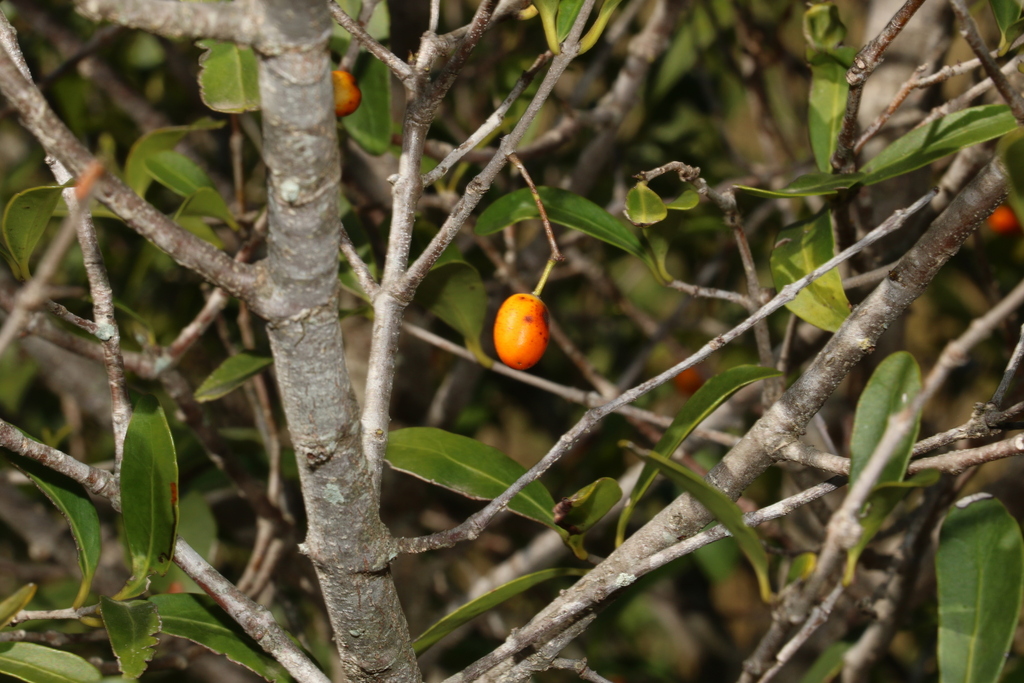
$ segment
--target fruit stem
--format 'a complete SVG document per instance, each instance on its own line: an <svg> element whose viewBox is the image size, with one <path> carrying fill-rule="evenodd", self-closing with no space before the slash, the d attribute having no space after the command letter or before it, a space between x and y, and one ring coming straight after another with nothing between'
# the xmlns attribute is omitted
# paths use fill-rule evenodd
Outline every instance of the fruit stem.
<svg viewBox="0 0 1024 683"><path fill-rule="evenodd" d="M557 259L552 258L547 261L545 268L535 289L531 294L539 298L550 274L553 268L558 261Z"/></svg>

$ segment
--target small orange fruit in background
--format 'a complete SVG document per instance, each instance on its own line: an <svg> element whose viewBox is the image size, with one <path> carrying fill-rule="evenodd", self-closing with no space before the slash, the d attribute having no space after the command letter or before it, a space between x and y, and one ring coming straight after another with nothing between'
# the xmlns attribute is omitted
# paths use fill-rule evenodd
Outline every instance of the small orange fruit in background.
<svg viewBox="0 0 1024 683"><path fill-rule="evenodd" d="M335 116L342 117L352 114L359 106L361 102L361 92L352 74L343 70L334 70L331 74L334 91Z"/></svg>
<svg viewBox="0 0 1024 683"><path fill-rule="evenodd" d="M499 309L495 321L493 334L495 347L500 359L508 366L520 370L525 370L536 364L544 354L549 340L549 318L546 305L534 294L518 293L509 297Z"/></svg>
<svg viewBox="0 0 1024 683"><path fill-rule="evenodd" d="M985 220L992 231L998 234L1012 234L1021 232L1021 226L1014 211L1008 205L1004 204L996 208L994 212Z"/></svg>
<svg viewBox="0 0 1024 683"><path fill-rule="evenodd" d="M688 397L695 393L704 383L704 379L695 367L691 367L681 372L674 377L672 381L677 391L684 396Z"/></svg>

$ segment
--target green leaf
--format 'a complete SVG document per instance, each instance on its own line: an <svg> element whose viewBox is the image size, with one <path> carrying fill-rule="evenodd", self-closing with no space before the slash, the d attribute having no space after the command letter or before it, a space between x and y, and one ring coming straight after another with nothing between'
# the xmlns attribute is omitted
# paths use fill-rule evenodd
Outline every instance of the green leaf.
<svg viewBox="0 0 1024 683"><path fill-rule="evenodd" d="M2 247L0 253L7 261L15 277L21 280L27 280L30 276L29 261L50 220L57 205L64 186L52 185L28 189L13 196L7 204L4 212L2 226Z"/></svg>
<svg viewBox="0 0 1024 683"><path fill-rule="evenodd" d="M14 642L12 643L0 643L0 673L32 683L93 683L101 680L101 675L98 669L81 657L64 651L31 643Z"/></svg>
<svg viewBox="0 0 1024 683"><path fill-rule="evenodd" d="M847 68L829 54L818 54L811 57L811 85L808 106L808 128L811 145L818 168L824 173L832 173L830 160L838 144L838 138L846 108L849 85L846 79ZM834 9L834 5L828 5Z"/></svg>
<svg viewBox="0 0 1024 683"><path fill-rule="evenodd" d="M487 305L487 296L480 276L477 270L467 262L459 260L436 264L417 289L414 300L429 310L464 337L468 348L476 347L483 354L479 339L484 327Z"/></svg>
<svg viewBox="0 0 1024 683"><path fill-rule="evenodd" d="M150 573L164 574L172 564L178 517L178 476L175 446L163 411L155 397L146 395L137 402L125 436L123 462L121 470L122 513L125 537L131 557L132 575L127 584L113 599L121 600L135 596L145 590Z"/></svg>
<svg viewBox="0 0 1024 683"><path fill-rule="evenodd" d="M556 34L559 44L566 39L583 5L583 0L559 0L556 25Z"/></svg>
<svg viewBox="0 0 1024 683"><path fill-rule="evenodd" d="M713 377L706 382L689 398L655 447L655 451L669 458L694 429L733 394L741 388L759 380L779 376L779 372L773 369L757 366L745 365L732 368ZM625 537L625 531L629 520L638 502L653 482L657 474L657 467L646 464L631 493L629 500L619 516L616 537L616 546L621 545Z"/></svg>
<svg viewBox="0 0 1024 683"><path fill-rule="evenodd" d="M672 210L679 210L686 211L696 207L699 203L700 195L694 188L687 183L686 188L675 200L665 205L666 208Z"/></svg>
<svg viewBox="0 0 1024 683"><path fill-rule="evenodd" d="M125 165L125 181L139 196L144 196L151 182L152 178L146 169L146 161L154 154L159 152L173 149L188 132L196 130L208 130L220 128L224 125L225 121L215 121L209 118L203 118L191 125L170 127L158 129L145 134L136 141L129 152Z"/></svg>
<svg viewBox="0 0 1024 683"><path fill-rule="evenodd" d="M540 571L520 577L498 587L461 606L435 623L414 640L413 647L416 654L420 655L453 630L482 614L542 582L565 576L583 576L590 570L583 568L554 568Z"/></svg>
<svg viewBox="0 0 1024 683"><path fill-rule="evenodd" d="M145 601L120 602L101 595L100 602L100 612L114 653L117 658L120 669L125 678L136 679L145 671L154 654L154 647L159 640L155 637L160 631L160 621L155 604Z"/></svg>
<svg viewBox="0 0 1024 683"><path fill-rule="evenodd" d="M27 475L33 482L50 500L67 520L78 550L78 562L82 577L82 583L71 607L78 608L85 602L99 563L102 537L98 513L84 487L72 479L45 466L34 460L13 453L7 455L10 462Z"/></svg>
<svg viewBox="0 0 1024 683"><path fill-rule="evenodd" d="M407 428L390 432L386 457L391 467L474 499L490 500L500 495L526 472L525 468L500 451L473 439L434 428ZM556 529L553 518L554 501L549 491L537 480L529 485L512 499L508 507L514 512Z"/></svg>
<svg viewBox="0 0 1024 683"><path fill-rule="evenodd" d="M249 379L254 376L273 363L273 359L244 352L228 358L202 382L195 392L195 399L200 402L211 401L222 397L240 387Z"/></svg>
<svg viewBox="0 0 1024 683"><path fill-rule="evenodd" d="M640 181L627 193L625 205L625 216L630 222L639 227L644 228L664 220L667 216L667 208L659 195L649 188L646 182Z"/></svg>
<svg viewBox="0 0 1024 683"><path fill-rule="evenodd" d="M999 52L1000 56L1004 56L1017 36L1011 34L1012 27L1021 17L1022 6L1020 0L988 0L1000 32L1000 39Z"/></svg>
<svg viewBox="0 0 1024 683"><path fill-rule="evenodd" d="M927 487L937 483L941 475L937 470L924 470L908 480L883 483L876 486L869 495L859 519L862 530L859 540L848 552L845 574L843 580L845 586L852 582L859 557L877 533L890 513L911 489Z"/></svg>
<svg viewBox="0 0 1024 683"><path fill-rule="evenodd" d="M842 189L848 189L864 181L864 173L837 174L825 173L811 173L797 178L784 188L777 190L771 190L740 185L734 186L756 196L767 198L779 198L826 195L832 195Z"/></svg>
<svg viewBox="0 0 1024 683"><path fill-rule="evenodd" d="M184 540L205 559L212 562L217 545L218 528L216 519L202 493L194 489L179 498L179 507L178 537ZM180 592L193 593L203 593L202 589L179 566L172 566L164 576L151 578L150 593L159 593L168 592L175 583ZM261 442L257 434L255 441Z"/></svg>
<svg viewBox="0 0 1024 683"><path fill-rule="evenodd" d="M591 27L582 37L580 43L580 50L579 55L585 53L593 47L603 33L614 11L622 1L620 0L604 0L595 23Z"/></svg>
<svg viewBox="0 0 1024 683"><path fill-rule="evenodd" d="M841 641L832 644L821 654L800 680L800 683L829 683L841 672L844 662L843 656L853 644Z"/></svg>
<svg viewBox="0 0 1024 683"><path fill-rule="evenodd" d="M387 66L378 60L367 55L358 63L354 74L362 94L361 104L352 114L342 119L342 124L356 143L371 155L382 155L390 148L392 128L390 106L390 72Z"/></svg>
<svg viewBox="0 0 1024 683"><path fill-rule="evenodd" d="M769 579L769 563L767 555L756 532L744 523L742 511L729 497L703 480L699 475L652 450L644 459L653 464L664 474L698 501L729 531L752 566L757 576L762 599L767 603L771 602L772 594Z"/></svg>
<svg viewBox="0 0 1024 683"><path fill-rule="evenodd" d="M830 214L826 208L810 219L796 223L781 230L770 257L770 264L775 286L779 290L805 276L832 258L834 254L834 244ZM837 269L833 269L800 291L795 299L785 306L804 321L830 332L837 331L849 314L850 306Z"/></svg>
<svg viewBox="0 0 1024 683"><path fill-rule="evenodd" d="M646 244L651 257L656 267L653 273L656 279L663 284L671 282L673 278L667 269L667 256L673 242L683 235L678 226L664 223L653 225L644 229L642 239Z"/></svg>
<svg viewBox="0 0 1024 683"><path fill-rule="evenodd" d="M816 52L823 53L836 49L846 36L846 29L839 16L838 8L832 2L824 2L810 5L803 15L803 33L810 49Z"/></svg>
<svg viewBox="0 0 1024 683"><path fill-rule="evenodd" d="M260 100L257 59L252 49L238 46L232 43L208 40L197 43L206 50L199 58L200 71L199 76L200 95L207 106L216 111L231 113L238 113L259 109Z"/></svg>
<svg viewBox="0 0 1024 683"><path fill-rule="evenodd" d="M6 627L20 611L26 607L35 595L37 588L36 584L32 583L28 583L0 602L0 629Z"/></svg>
<svg viewBox="0 0 1024 683"><path fill-rule="evenodd" d="M938 656L941 683L993 683L997 681L1013 639L1022 603L1022 575L1024 571L1024 542L1017 522L999 501L991 498L964 505L965 501L958 502L946 517L941 530L936 558L936 570L939 613Z"/></svg>
<svg viewBox="0 0 1024 683"><path fill-rule="evenodd" d="M555 523L569 533L568 544L572 548L578 559L586 560L588 555L582 543L584 534L606 515L622 499L622 491L617 481L606 476L585 487L556 505Z"/></svg>
<svg viewBox="0 0 1024 683"><path fill-rule="evenodd" d="M649 258L640 241L633 232L605 210L589 200L566 190L542 186L537 189L550 221L586 233L648 262ZM539 218L539 212L528 187L522 188L499 199L488 207L478 219L474 232L479 235L493 234L518 221Z"/></svg>
<svg viewBox="0 0 1024 683"><path fill-rule="evenodd" d="M858 401L850 443L851 458L850 473L850 483L856 482L882 437L890 416L899 412L914 399L921 389L921 375L917 362L911 354L904 350L892 354L880 363L873 373ZM919 428L919 416L916 416L912 429L894 452L879 479L879 483L902 481Z"/></svg>
<svg viewBox="0 0 1024 683"><path fill-rule="evenodd" d="M148 173L156 180L178 194L187 197L194 195L200 188L213 188L212 182L204 171L196 164L186 157L169 149L155 153L148 157L144 164Z"/></svg>
<svg viewBox="0 0 1024 683"><path fill-rule="evenodd" d="M249 636L208 597L182 593L155 595L148 600L157 606L162 626L162 632L193 641L217 653L227 656L230 660L247 668L266 679L274 681L288 681L288 676L279 664L265 653Z"/></svg>
<svg viewBox="0 0 1024 683"><path fill-rule="evenodd" d="M180 222L180 218L184 216L199 216L216 218L222 221L236 231L240 228L222 196L212 187L200 187L186 197L174 216L174 220Z"/></svg>
<svg viewBox="0 0 1024 683"><path fill-rule="evenodd" d="M866 175L864 185L871 185L915 170L966 147L996 138L1016 129L1016 121L1006 105L983 105L955 112L909 132L896 140L866 164L862 170Z"/></svg>

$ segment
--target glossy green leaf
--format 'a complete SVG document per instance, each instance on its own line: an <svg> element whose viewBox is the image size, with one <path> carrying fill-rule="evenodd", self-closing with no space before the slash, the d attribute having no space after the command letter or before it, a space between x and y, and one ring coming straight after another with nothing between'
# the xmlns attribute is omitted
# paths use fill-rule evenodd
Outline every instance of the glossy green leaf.
<svg viewBox="0 0 1024 683"><path fill-rule="evenodd" d="M818 54L811 57L811 85L808 106L808 132L816 163L821 172L828 173L832 171L830 160L838 144L838 138L846 108L849 85L846 79L847 68L830 54ZM829 7L836 8L830 2Z"/></svg>
<svg viewBox="0 0 1024 683"><path fill-rule="evenodd" d="M836 49L846 36L846 28L839 16L838 7L830 2L811 4L803 15L803 33L810 49L820 53L827 52Z"/></svg>
<svg viewBox="0 0 1024 683"><path fill-rule="evenodd" d="M866 174L864 185L871 185L915 170L969 146L996 138L1016 129L1016 121L1006 105L982 105L955 112L909 132L896 140L866 164L862 170Z"/></svg>
<svg viewBox="0 0 1024 683"><path fill-rule="evenodd" d="M640 181L627 194L625 205L625 216L630 222L639 227L644 228L664 220L667 216L667 208L659 195L649 188L646 182Z"/></svg>
<svg viewBox="0 0 1024 683"><path fill-rule="evenodd" d="M921 378L919 366L913 356L904 350L892 354L880 363L873 373L858 401L850 443L851 458L850 483L855 482L866 465L882 437L890 416L899 412L914 399L921 389ZM917 416L912 429L892 455L877 483L902 481L919 428L919 416Z"/></svg>
<svg viewBox="0 0 1024 683"><path fill-rule="evenodd" d="M622 491L617 481L611 478L603 477L585 487L569 497L562 499L555 508L555 523L569 533L568 544L578 559L586 560L588 555L583 545L583 536L615 506L622 499Z"/></svg>
<svg viewBox="0 0 1024 683"><path fill-rule="evenodd" d="M27 280L30 276L29 262L36 246L43 235L57 206L64 186L52 185L28 189L13 196L7 204L3 215L0 253L7 261L15 277L21 280Z"/></svg>
<svg viewBox="0 0 1024 683"><path fill-rule="evenodd" d="M809 274L834 256L834 242L830 214L826 208L813 218L792 225L780 230L770 258L770 265L775 287L779 290ZM794 300L786 304L786 308L803 320L831 333L837 331L849 314L850 305L844 291L841 278L837 269L832 269L799 292Z"/></svg>
<svg viewBox="0 0 1024 683"><path fill-rule="evenodd" d="M594 23L581 38L580 43L580 55L591 49L597 42L604 31L614 11L622 1L620 0L605 0L602 4L597 18Z"/></svg>
<svg viewBox="0 0 1024 683"><path fill-rule="evenodd" d="M566 39L583 5L583 0L560 0L558 4L558 9L556 23L556 36L559 44Z"/></svg>
<svg viewBox="0 0 1024 683"><path fill-rule="evenodd" d="M408 428L390 432L386 457L391 467L474 499L490 500L498 496L527 471L523 467L500 451L473 439L434 428ZM532 483L512 499L508 507L512 511L556 529L553 519L554 501L547 489L539 481Z"/></svg>
<svg viewBox="0 0 1024 683"><path fill-rule="evenodd" d="M202 402L214 400L222 397L240 387L248 380L273 363L273 359L244 352L228 358L202 382L195 392L196 400Z"/></svg>
<svg viewBox="0 0 1024 683"><path fill-rule="evenodd" d="M829 683L835 679L842 669L844 662L843 657L853 644L841 641L832 644L821 654L800 680L800 683Z"/></svg>
<svg viewBox="0 0 1024 683"><path fill-rule="evenodd" d="M32 643L16 642L0 643L0 673L31 683L93 683L101 680L101 675L98 669L84 659L71 653Z"/></svg>
<svg viewBox="0 0 1024 683"><path fill-rule="evenodd" d="M199 58L200 71L199 76L200 94L204 102L211 110L229 113L238 113L259 109L260 105L260 97L256 56L251 48L241 47L232 43L207 40L198 42L206 51Z"/></svg>
<svg viewBox="0 0 1024 683"><path fill-rule="evenodd" d="M6 627L21 610L25 609L36 593L37 587L35 583L28 583L0 602L0 629Z"/></svg>
<svg viewBox="0 0 1024 683"><path fill-rule="evenodd" d="M218 129L226 122L203 118L191 125L170 127L158 129L145 134L136 141L129 152L125 165L125 178L126 184L142 197L146 192L153 179L146 169L146 161L154 154L159 152L173 149L184 137L189 131Z"/></svg>
<svg viewBox="0 0 1024 683"><path fill-rule="evenodd" d="M100 611L114 654L117 658L120 670L125 678L136 679L145 671L154 654L154 647L159 640L155 637L160 631L160 621L155 604L145 601L120 602L103 596L100 599Z"/></svg>
<svg viewBox="0 0 1024 683"><path fill-rule="evenodd" d="M145 162L145 168L152 178L164 185L179 195L190 197L202 188L213 188L213 183L204 171L196 164L186 157L171 150L163 150L150 155Z"/></svg>
<svg viewBox="0 0 1024 683"><path fill-rule="evenodd" d="M863 551L872 540L896 505L914 488L926 487L937 483L941 475L937 470L924 470L907 481L893 481L877 485L870 494L859 517L862 533L856 544L848 552L845 572L843 580L845 585L849 585L853 580L857 562Z"/></svg>
<svg viewBox="0 0 1024 683"><path fill-rule="evenodd" d="M713 377L703 384L686 402L653 450L668 458L701 422L738 390L754 382L781 375L776 369L745 365L732 368ZM616 546L621 545L625 537L626 526L638 502L651 485L657 474L657 467L646 464L631 493L629 500L619 516L616 537Z"/></svg>
<svg viewBox="0 0 1024 683"><path fill-rule="evenodd" d="M163 633L191 640L214 652L227 656L230 660L247 668L266 679L273 681L285 681L290 680L282 667L262 650L249 636L208 597L181 593L183 594L164 594L152 596L149 601L157 606L162 626Z"/></svg>
<svg viewBox="0 0 1024 683"><path fill-rule="evenodd" d="M676 199L669 203L665 204L666 208L672 210L679 210L686 211L694 208L698 205L700 198L700 194L687 183L687 187Z"/></svg>
<svg viewBox="0 0 1024 683"><path fill-rule="evenodd" d="M999 677L1012 643L1021 608L1024 573L1024 543L1018 523L998 500L988 498L964 506L964 501L958 502L945 519L940 534L938 551L935 558L939 613L938 658L941 683L994 683Z"/></svg>
<svg viewBox="0 0 1024 683"><path fill-rule="evenodd" d="M202 493L193 489L179 499L179 507L178 538L186 541L205 560L212 562L218 541L218 527L216 519ZM173 586L183 592L200 594L204 592L181 568L176 565L171 567L163 577L151 577L150 593L168 592ZM257 434L255 440L262 444Z"/></svg>
<svg viewBox="0 0 1024 683"><path fill-rule="evenodd" d="M155 397L146 395L137 402L125 436L123 462L121 470L121 497L124 532L131 558L132 576L126 585L114 598L120 600L133 597L145 590L150 573L164 574L172 563L178 518L178 475L175 446L163 410Z"/></svg>
<svg viewBox="0 0 1024 683"><path fill-rule="evenodd" d="M27 475L58 509L67 521L78 550L78 564L83 579L72 606L76 608L84 604L88 594L99 563L102 537L99 517L96 509L83 486L70 478L47 467L32 459L11 453L7 455L10 462Z"/></svg>
<svg viewBox="0 0 1024 683"><path fill-rule="evenodd" d="M466 345L479 357L487 358L483 353L479 340L483 330L487 307L487 297L482 280L477 270L465 261L458 260L437 264L428 274L415 293L415 301L429 310L465 337Z"/></svg>
<svg viewBox="0 0 1024 683"><path fill-rule="evenodd" d="M1021 17L1022 6L1020 0L988 0L1000 32L1000 43L999 48L1000 56L1005 55L1008 49L1017 36L1012 34L1012 29L1014 25Z"/></svg>
<svg viewBox="0 0 1024 683"><path fill-rule="evenodd" d="M839 174L823 173L813 173L799 177L785 187L779 190L771 190L740 185L734 186L758 197L771 198L777 198L828 195L835 194L838 190L850 188L864 181L864 173Z"/></svg>
<svg viewBox="0 0 1024 683"><path fill-rule="evenodd" d="M549 218L553 222L586 233L648 262L649 258L636 235L626 226L598 205L585 198L568 191L551 187L539 187L538 192ZM519 221L539 218L538 209L528 188L523 188L502 197L488 207L480 216L474 229L477 235L490 235Z"/></svg>
<svg viewBox="0 0 1024 683"><path fill-rule="evenodd" d="M421 654L450 632L474 618L492 609L532 587L545 581L566 576L583 576L590 570L583 568L554 568L540 571L520 577L498 587L461 606L435 623L414 640L413 647L417 655Z"/></svg>
<svg viewBox="0 0 1024 683"><path fill-rule="evenodd" d="M174 216L174 220L179 221L182 216L203 217L210 217L220 219L234 230L238 230L239 226L222 196L212 187L206 187L198 188L186 197Z"/></svg>
<svg viewBox="0 0 1024 683"><path fill-rule="evenodd" d="M742 511L729 497L706 482L697 474L652 450L645 458L647 462L655 465L666 476L701 503L731 534L755 571L758 580L761 597L767 603L771 601L772 595L769 579L769 563L766 551L755 531L744 523Z"/></svg>
<svg viewBox="0 0 1024 683"><path fill-rule="evenodd" d="M382 155L389 149L391 143L390 74L388 67L378 60L367 55L358 63L354 74L362 94L361 104L353 113L341 120L345 128L356 143L371 155Z"/></svg>

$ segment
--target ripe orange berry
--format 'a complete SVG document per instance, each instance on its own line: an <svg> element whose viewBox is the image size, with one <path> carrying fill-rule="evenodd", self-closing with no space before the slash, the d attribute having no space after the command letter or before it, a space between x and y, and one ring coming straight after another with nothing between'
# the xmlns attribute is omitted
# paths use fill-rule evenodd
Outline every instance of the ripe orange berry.
<svg viewBox="0 0 1024 683"><path fill-rule="evenodd" d="M1008 205L1004 204L996 208L994 212L987 218L987 224L992 231L998 234L1012 234L1021 232L1021 226L1014 211Z"/></svg>
<svg viewBox="0 0 1024 683"><path fill-rule="evenodd" d="M494 326L494 344L500 360L513 369L525 370L536 364L544 354L549 340L549 319L546 305L537 297L531 294L519 293L509 297L498 310Z"/></svg>
<svg viewBox="0 0 1024 683"><path fill-rule="evenodd" d="M681 394L688 397L696 392L704 383L704 379L695 367L691 367L677 374L673 379L673 383L677 391Z"/></svg>
<svg viewBox="0 0 1024 683"><path fill-rule="evenodd" d="M352 114L359 106L361 102L361 92L352 74L342 70L334 70L331 74L334 91L335 116L342 117Z"/></svg>

